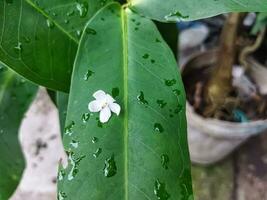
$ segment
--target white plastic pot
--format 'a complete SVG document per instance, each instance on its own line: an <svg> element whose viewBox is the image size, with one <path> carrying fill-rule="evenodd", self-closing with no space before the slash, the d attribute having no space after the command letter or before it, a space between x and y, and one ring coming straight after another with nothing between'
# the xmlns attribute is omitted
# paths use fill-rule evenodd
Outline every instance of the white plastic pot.
<svg viewBox="0 0 267 200"><path fill-rule="evenodd" d="M245 123L237 123L202 117L202 116L194 112L193 107L187 102L187 112L188 132L188 136L189 148L192 162L199 164L206 164L204 165L212 164L222 159L228 155L241 144L246 141L250 137L262 133L267 130L267 120L263 120L253 121ZM183 74L193 70L194 67L199 68L212 64L216 61L216 51L212 51L206 52L193 57L184 67ZM265 77L267 77L267 71L265 68L261 70L266 73ZM256 74L252 71L251 75L252 77ZM267 81L264 87L267 87Z"/></svg>

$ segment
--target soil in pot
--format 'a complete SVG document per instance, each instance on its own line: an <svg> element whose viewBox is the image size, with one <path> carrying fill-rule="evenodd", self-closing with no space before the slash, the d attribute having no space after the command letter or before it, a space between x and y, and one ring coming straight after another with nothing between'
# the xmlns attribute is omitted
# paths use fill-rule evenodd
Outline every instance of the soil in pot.
<svg viewBox="0 0 267 200"><path fill-rule="evenodd" d="M263 95L259 93L258 87L252 77L247 73L244 77L248 79L244 81L248 81L251 82L247 84L254 88L240 88L240 85L236 86L233 86L233 90L231 91L229 96L225 101L224 105L213 114L215 115L210 117L214 118L234 122L242 122L253 121L267 118L267 95ZM207 80L209 80L210 75L214 66L208 65L200 69L196 68L190 72L184 73L183 77L183 81L185 85L187 97L188 102L194 107L196 113L205 116L205 111L208 104L205 100L204 95L204 89L207 84ZM239 68L232 68L235 70L239 70ZM241 90L247 90L245 91L239 91Z"/></svg>

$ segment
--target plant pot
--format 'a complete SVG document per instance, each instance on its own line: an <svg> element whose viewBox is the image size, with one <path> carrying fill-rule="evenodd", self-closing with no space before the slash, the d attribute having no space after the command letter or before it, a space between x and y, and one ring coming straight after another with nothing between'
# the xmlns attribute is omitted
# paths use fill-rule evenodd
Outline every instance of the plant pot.
<svg viewBox="0 0 267 200"><path fill-rule="evenodd" d="M224 158L228 155L241 144L246 141L250 137L262 133L267 129L267 120L262 120L254 121L243 123L238 123L225 121L209 118L205 118L195 112L192 106L187 102L187 109L188 133L188 139L191 158L193 163L202 164L212 164ZM196 73L196 71L206 67L214 65L216 61L216 50L206 52L193 56L183 67L182 74L183 78L190 77L190 74ZM251 70L251 74L252 78L255 78L257 74L255 70ZM267 88L267 81L261 81L261 84L266 84L260 86L263 88ZM267 70L265 69L261 69L266 75L262 76L267 78ZM263 67L259 63L257 67Z"/></svg>

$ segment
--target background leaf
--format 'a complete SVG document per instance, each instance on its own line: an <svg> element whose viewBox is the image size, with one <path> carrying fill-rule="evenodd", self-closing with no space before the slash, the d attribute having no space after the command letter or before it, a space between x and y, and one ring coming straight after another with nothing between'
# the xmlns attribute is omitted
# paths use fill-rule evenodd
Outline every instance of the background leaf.
<svg viewBox="0 0 267 200"><path fill-rule="evenodd" d="M20 77L10 70L5 69L7 68L0 67L0 133L0 200L7 200L12 194L20 180L22 173L24 169L24 160L18 140L18 132L23 116L36 93L38 87L26 81Z"/></svg>
<svg viewBox="0 0 267 200"><path fill-rule="evenodd" d="M152 21L141 17L133 13L128 9L124 10L117 4L111 4L100 11L88 24L82 37L76 60L69 101L66 126L64 136L64 145L69 157L69 164L67 169L60 168L59 177L59 199L100 200L106 199L113 200L133 200L158 199L162 200L173 199L177 200L192 199L192 193L190 171L190 163L187 145L186 132L185 105L185 95L181 79L175 59L172 52L162 38ZM98 119L99 113L88 113L88 103L93 100L92 94L99 89L103 90L111 94L121 106L122 110L119 116L113 115L107 124L101 124Z"/></svg>
<svg viewBox="0 0 267 200"><path fill-rule="evenodd" d="M84 1L68 0L2 0L0 4L0 62L9 67L28 79L36 83L55 90L68 91L69 89L72 68L78 44L84 25L93 15L101 7L111 0L88 0Z"/></svg>
<svg viewBox="0 0 267 200"><path fill-rule="evenodd" d="M163 3L162 0L129 0L131 7L137 12L152 19L163 21L187 21L200 19L209 17L224 13L233 12L267 12L267 0L205 0L171 0Z"/></svg>

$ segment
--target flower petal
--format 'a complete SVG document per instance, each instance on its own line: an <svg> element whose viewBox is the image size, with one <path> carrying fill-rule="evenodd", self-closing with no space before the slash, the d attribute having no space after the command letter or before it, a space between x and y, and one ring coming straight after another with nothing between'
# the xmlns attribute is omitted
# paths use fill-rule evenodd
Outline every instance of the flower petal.
<svg viewBox="0 0 267 200"><path fill-rule="evenodd" d="M90 112L99 112L102 108L102 106L101 101L97 100L93 100L95 101L91 101L88 105L88 108Z"/></svg>
<svg viewBox="0 0 267 200"><path fill-rule="evenodd" d="M100 90L96 91L93 95L94 98L98 100L102 99L106 97L106 93L104 91Z"/></svg>
<svg viewBox="0 0 267 200"><path fill-rule="evenodd" d="M110 104L116 101L115 100L112 96L111 96L108 94L106 94L106 97L105 97L108 104Z"/></svg>
<svg viewBox="0 0 267 200"><path fill-rule="evenodd" d="M108 121L111 116L111 112L109 107L107 106L101 110L100 113L100 122L102 123L106 123Z"/></svg>
<svg viewBox="0 0 267 200"><path fill-rule="evenodd" d="M120 114L121 108L119 104L115 103L111 103L110 105L109 103L109 108L110 108L112 112L116 113L118 116Z"/></svg>

